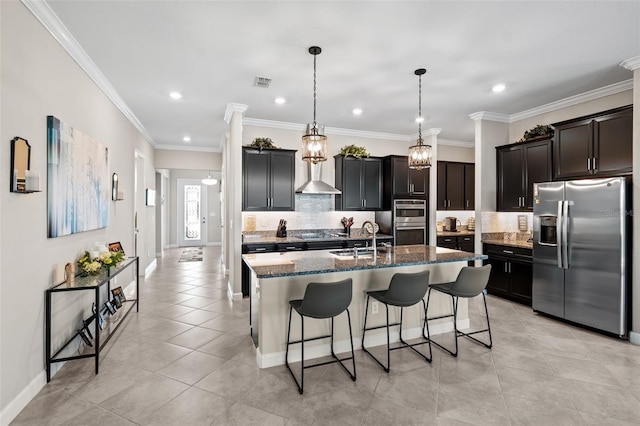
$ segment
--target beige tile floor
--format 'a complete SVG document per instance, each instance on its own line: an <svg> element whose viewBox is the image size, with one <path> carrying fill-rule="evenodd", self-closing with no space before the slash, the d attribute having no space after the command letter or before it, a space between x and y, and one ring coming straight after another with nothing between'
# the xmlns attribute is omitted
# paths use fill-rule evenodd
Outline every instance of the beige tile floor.
<svg viewBox="0 0 640 426"><path fill-rule="evenodd" d="M217 248L206 247L203 262L178 263L180 249L166 251L157 268L142 281L140 314L132 313L102 354L100 375L93 375L92 360L69 361L15 419L13 425L399 425L403 424L448 425L613 425L640 424L640 347L558 322L533 313L530 308L493 297L488 298L494 341L492 351L463 339L459 358L453 358L434 347L434 362L428 365L409 350L392 351L392 371L387 375L361 351L356 352L358 381L352 382L336 363L305 371L305 394L301 397L284 366L261 370L256 366L255 351L248 333L248 301L228 302ZM479 299L471 301L470 314L479 318L482 311Z"/></svg>

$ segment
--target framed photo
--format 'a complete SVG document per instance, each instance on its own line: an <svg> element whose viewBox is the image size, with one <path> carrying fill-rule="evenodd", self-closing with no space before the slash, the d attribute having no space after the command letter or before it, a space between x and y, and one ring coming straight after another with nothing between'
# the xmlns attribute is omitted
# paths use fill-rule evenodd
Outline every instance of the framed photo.
<svg viewBox="0 0 640 426"><path fill-rule="evenodd" d="M116 313L116 309L110 301L106 301L104 307L105 305L106 310L112 315L113 315Z"/></svg>
<svg viewBox="0 0 640 426"><path fill-rule="evenodd" d="M99 327L101 330L104 329L104 318L102 314L103 313L98 312L96 308L95 303L93 303L92 306L92 311L94 315L97 319Z"/></svg>
<svg viewBox="0 0 640 426"><path fill-rule="evenodd" d="M118 251L124 253L124 251L122 247L120 242L114 242L108 244L108 250L111 251Z"/></svg>
<svg viewBox="0 0 640 426"><path fill-rule="evenodd" d="M88 346L92 347L93 345L90 340L84 332L83 328L78 330L78 335L82 338L83 342Z"/></svg>
<svg viewBox="0 0 640 426"><path fill-rule="evenodd" d="M113 296L120 304L121 306L121 303L126 301L126 298L121 287L118 287L111 290Z"/></svg>
<svg viewBox="0 0 640 426"><path fill-rule="evenodd" d="M122 307L122 303L118 296L114 296L114 297L111 301L112 305L117 309L121 308Z"/></svg>

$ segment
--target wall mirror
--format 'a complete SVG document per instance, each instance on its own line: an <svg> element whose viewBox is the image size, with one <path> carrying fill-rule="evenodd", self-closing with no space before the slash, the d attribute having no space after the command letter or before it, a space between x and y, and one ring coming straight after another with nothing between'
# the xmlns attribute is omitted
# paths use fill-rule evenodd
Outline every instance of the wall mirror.
<svg viewBox="0 0 640 426"><path fill-rule="evenodd" d="M26 192L26 175L28 170L30 170L30 152L31 148L28 141L19 137L15 137L11 143L11 166L10 170L11 176L10 178L11 192Z"/></svg>

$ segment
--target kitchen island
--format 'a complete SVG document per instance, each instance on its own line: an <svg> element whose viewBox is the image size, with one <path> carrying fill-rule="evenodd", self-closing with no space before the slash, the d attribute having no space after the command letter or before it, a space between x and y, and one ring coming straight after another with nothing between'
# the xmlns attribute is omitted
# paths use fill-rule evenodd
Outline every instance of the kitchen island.
<svg viewBox="0 0 640 426"><path fill-rule="evenodd" d="M284 364L289 300L302 298L307 284L311 282L330 282L353 278L353 298L350 307L354 345L360 349L363 318L367 291L386 289L393 275L398 272L411 273L427 270L431 271L430 284L454 281L460 269L470 261L487 259L485 255L423 245L393 247L374 256L372 252L366 251L356 256L343 250L327 250L273 253L245 254L241 257L251 272L250 294L251 300L251 333L257 347L256 360L261 368ZM421 335L421 309L417 307L407 308L404 317L403 335L410 339ZM346 314L335 319L335 353L350 351ZM430 302L429 317L451 313L451 299L435 291ZM305 359L329 355L329 343L327 339L305 344ZM312 336L329 333L330 321L313 320L305 322L305 336ZM429 322L431 334L438 334L453 330L453 325L450 318ZM466 300L460 300L458 312L458 327L463 329L469 326ZM383 328L376 333L367 334L367 346L386 344L386 334ZM380 305L377 313L369 312L371 326L385 324L384 307ZM294 314L291 327L291 340L299 339L300 327L300 318ZM290 349L290 361L300 359L299 344ZM390 322L396 322L400 310L390 309ZM392 341L398 341L397 327L392 327Z"/></svg>

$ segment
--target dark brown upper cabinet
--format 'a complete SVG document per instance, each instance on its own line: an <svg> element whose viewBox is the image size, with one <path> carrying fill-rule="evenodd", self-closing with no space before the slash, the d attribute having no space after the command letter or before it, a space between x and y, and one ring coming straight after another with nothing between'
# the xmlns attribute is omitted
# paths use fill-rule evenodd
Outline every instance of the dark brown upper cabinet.
<svg viewBox="0 0 640 426"><path fill-rule="evenodd" d="M383 184L384 192L384 205L385 209L391 209L392 199L404 197L427 199L429 187L429 169L417 170L408 168L408 156L397 156L388 156L383 158L384 170L384 180Z"/></svg>
<svg viewBox="0 0 640 426"><path fill-rule="evenodd" d="M294 186L295 176L295 150L243 148L243 211L295 211L295 204Z"/></svg>
<svg viewBox="0 0 640 426"><path fill-rule="evenodd" d="M469 163L438 161L437 180L437 210L475 210L475 164Z"/></svg>
<svg viewBox="0 0 640 426"><path fill-rule="evenodd" d="M529 142L524 142L497 147L497 211L533 211L533 183L550 181L552 172L552 139L545 139Z"/></svg>
<svg viewBox="0 0 640 426"><path fill-rule="evenodd" d="M383 159L378 157L358 158L349 156L335 155L335 185L337 189L341 190L341 194L335 196L335 209L347 211L364 210L381 210L383 207L383 201L382 197L383 189L382 179L383 175Z"/></svg>
<svg viewBox="0 0 640 426"><path fill-rule="evenodd" d="M553 149L554 161L554 166L553 180L559 180L599 176L603 177L624 175L632 173L632 152L633 110L632 106L627 106L592 115L554 124L555 132Z"/></svg>

